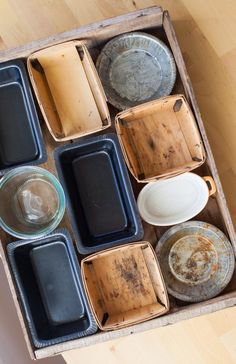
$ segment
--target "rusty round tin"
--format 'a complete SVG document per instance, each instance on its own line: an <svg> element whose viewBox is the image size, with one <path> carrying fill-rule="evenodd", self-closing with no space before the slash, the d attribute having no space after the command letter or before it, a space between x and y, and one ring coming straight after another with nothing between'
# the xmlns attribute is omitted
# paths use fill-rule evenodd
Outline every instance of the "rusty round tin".
<svg viewBox="0 0 236 364"><path fill-rule="evenodd" d="M213 243L209 240L200 235L188 235L183 237L175 242L170 251L169 258L169 264L171 271L175 278L184 283L191 285L196 285L208 281L218 268L218 254L216 249Z"/></svg>
<svg viewBox="0 0 236 364"><path fill-rule="evenodd" d="M169 95L173 88L176 77L176 68L174 58L169 47L158 38L143 32L132 32L119 35L108 42L103 48L96 62L96 66L106 94L109 102L119 110L123 110L145 102Z"/></svg>
<svg viewBox="0 0 236 364"><path fill-rule="evenodd" d="M157 245L156 250L167 287L169 293L175 297L183 301L194 302L202 301L213 297L220 293L227 285L231 279L234 270L235 262L233 248L224 233L214 226L210 224L198 221L191 221L172 227L162 236Z"/></svg>

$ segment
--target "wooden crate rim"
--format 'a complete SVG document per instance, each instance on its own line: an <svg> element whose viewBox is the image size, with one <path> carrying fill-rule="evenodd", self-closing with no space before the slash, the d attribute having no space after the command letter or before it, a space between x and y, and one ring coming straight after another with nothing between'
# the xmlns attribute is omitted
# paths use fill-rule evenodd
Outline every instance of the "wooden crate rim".
<svg viewBox="0 0 236 364"><path fill-rule="evenodd" d="M126 21L130 21L135 19L135 18L148 16L149 15L162 15L167 11L163 11L162 6L155 5L140 9L126 13L106 19L87 24L80 27L77 27L67 31L62 32L43 38L33 41L27 43L19 46L0 51L0 62L1 62L21 57L28 57L32 53L47 47L71 40L81 39L80 40L86 39L86 35L98 29L104 28L122 23L125 15Z"/></svg>
<svg viewBox="0 0 236 364"><path fill-rule="evenodd" d="M149 27L148 19L153 26L158 27L163 26L168 39L178 67L187 99L192 107L195 116L201 133L207 155L207 160L211 173L215 180L217 185L218 191L217 201L233 246L236 252L236 237L234 228L227 205L211 149L200 113L196 100L191 82L185 66L183 58L168 11L158 6L153 6L94 23L64 32L11 49L0 51L0 62L28 56L35 51L56 44L75 39L80 39L86 42L90 40L95 42L96 31L109 29L113 29L112 25L118 27L124 23L129 28L141 29L140 24L144 21L143 28ZM0 242L0 252L11 291L21 325L30 354L33 359L43 358L58 354L64 351L95 344L120 337L126 335L144 331L171 324L176 322L219 310L236 305L236 291L232 292L213 299L185 307L174 309L169 314L137 325L115 331L100 333L80 339L67 342L40 349L36 349L31 343L24 321L23 314L18 301L17 294L11 275L3 245Z"/></svg>

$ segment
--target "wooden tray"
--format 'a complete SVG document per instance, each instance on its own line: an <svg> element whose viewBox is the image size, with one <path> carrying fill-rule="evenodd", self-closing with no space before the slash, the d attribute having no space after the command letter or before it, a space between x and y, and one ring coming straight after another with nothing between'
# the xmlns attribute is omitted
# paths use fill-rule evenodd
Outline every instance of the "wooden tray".
<svg viewBox="0 0 236 364"><path fill-rule="evenodd" d="M109 113L104 92L98 75L87 48L79 41L71 41L46 48L42 50L35 52L28 57L27 64L30 77L41 111L44 117L50 132L56 141L65 141L87 135L107 128L111 125Z"/></svg>
<svg viewBox="0 0 236 364"><path fill-rule="evenodd" d="M143 322L149 319L162 315L168 311L169 307L169 302L167 292L156 256L151 245L147 242L140 242L138 243L128 244L96 253L84 259L81 263L81 269L82 277L88 298L99 328L104 331L126 327L132 324Z"/></svg>
<svg viewBox="0 0 236 364"><path fill-rule="evenodd" d="M131 173L138 182L149 182L153 180L175 176L181 173L187 172L198 167L204 163L205 158L205 154L200 135L193 115L183 95L172 95L167 97L152 101L132 108L118 114L115 119L116 128L125 159Z"/></svg>
<svg viewBox="0 0 236 364"><path fill-rule="evenodd" d="M211 150L204 126L200 114L191 84L176 37L168 12L163 10L159 7L151 7L100 22L63 33L10 50L0 52L0 62L21 57L26 58L34 52L51 45L74 39L82 39L95 62L98 55L105 42L117 35L129 31L142 30L154 35L165 41L172 50L178 69L177 81L172 93L179 94L184 94L191 107L200 131L206 152L206 162L199 168L194 171L202 176L207 175L212 175L217 185L217 193L215 198L210 199L204 211L195 218L214 224L226 234L236 251L236 238L235 233ZM41 349L37 349L33 346L26 328L25 321L18 299L18 293L13 282L6 254L6 244L14 239L1 231L1 254L4 267L28 348L32 358L41 358L51 356L68 350L95 344L104 341L174 323L186 319L216 311L236 304L236 273L230 284L222 294L215 298L198 304L187 304L170 297L170 310L167 314L133 326L109 332L101 332L88 337ZM52 138L43 122L43 131L48 153L48 162L42 166L55 173L55 167L52 158L52 151L58 144ZM156 244L157 240L167 228L157 228L144 224L145 232L144 240ZM140 190L141 186L132 179L133 186L136 196ZM66 226L71 230L66 216L61 226ZM110 107L110 111L113 116L118 112Z"/></svg>

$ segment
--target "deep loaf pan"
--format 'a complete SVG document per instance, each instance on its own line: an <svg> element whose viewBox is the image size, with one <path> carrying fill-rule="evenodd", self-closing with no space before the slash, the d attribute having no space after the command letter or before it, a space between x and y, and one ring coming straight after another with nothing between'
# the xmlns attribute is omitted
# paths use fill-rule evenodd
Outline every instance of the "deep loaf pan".
<svg viewBox="0 0 236 364"><path fill-rule="evenodd" d="M8 255L13 273L19 292L21 301L26 314L27 322L35 347L43 347L85 336L96 332L97 328L87 303L81 281L79 266L69 234L66 230L60 230L42 239L25 241L19 241L9 244L7 248Z"/></svg>
<svg viewBox="0 0 236 364"><path fill-rule="evenodd" d="M20 165L35 164L43 163L46 159L46 154L41 131L29 83L24 64L21 60L0 63L0 172L3 173L9 169Z"/></svg>
<svg viewBox="0 0 236 364"><path fill-rule="evenodd" d="M64 188L68 202L68 209L69 215L77 241L78 249L81 254L87 254L103 249L110 248L117 245L139 240L143 235L143 231L138 213L127 170L123 160L117 136L114 134L106 134L98 137L88 138L80 142L64 146L57 149L54 155L58 172L59 178Z"/></svg>

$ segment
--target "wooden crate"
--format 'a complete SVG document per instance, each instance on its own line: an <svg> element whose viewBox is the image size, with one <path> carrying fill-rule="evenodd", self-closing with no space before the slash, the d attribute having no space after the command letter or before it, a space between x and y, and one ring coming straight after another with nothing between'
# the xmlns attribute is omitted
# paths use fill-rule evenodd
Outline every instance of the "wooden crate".
<svg viewBox="0 0 236 364"><path fill-rule="evenodd" d="M172 177L182 173L190 171L202 165L205 159L205 154L201 139L196 122L188 104L183 95L173 95L143 104L122 112L115 117L116 129L122 148L125 159L131 173L138 182L148 182L158 179Z"/></svg>
<svg viewBox="0 0 236 364"><path fill-rule="evenodd" d="M211 198L205 208L195 219L201 220L214 224L227 235L236 251L236 238L233 224L228 209L212 153L191 84L168 12L163 10L159 7L151 7L120 16L63 33L10 50L0 52L0 62L21 57L26 58L34 52L51 45L75 39L83 39L94 61L104 44L113 37L121 33L138 30L143 30L160 38L166 42L172 50L177 66L178 72L176 84L172 93L184 94L190 105L197 122L206 152L206 162L199 168L194 171L202 176L207 175L212 175L217 185L217 193L215 198ZM36 349L33 345L26 327L24 316L18 301L18 293L13 281L6 254L6 244L14 239L1 231L1 254L4 267L25 338L31 357L37 359L54 355L67 350L83 347L127 335L175 323L179 321L216 311L236 304L236 273L230 284L222 294L217 297L201 303L193 304L187 304L170 297L170 310L167 314L139 324L113 331L99 333L88 337L41 349ZM52 151L57 145L42 122L44 138L47 145L48 161L43 166L55 173L55 168L52 156ZM155 227L145 224L145 234L144 239L154 244L167 228ZM132 180L134 191L137 196L141 185ZM60 226L66 226L71 230L69 223L66 216ZM110 107L110 111L114 116L114 109Z"/></svg>
<svg viewBox="0 0 236 364"><path fill-rule="evenodd" d="M81 265L82 278L88 298L99 328L104 331L117 329L129 326L133 324L143 322L152 318L160 316L168 312L169 306L169 302L167 292L156 256L151 245L147 242L140 242L138 243L128 244L96 253L82 260Z"/></svg>

